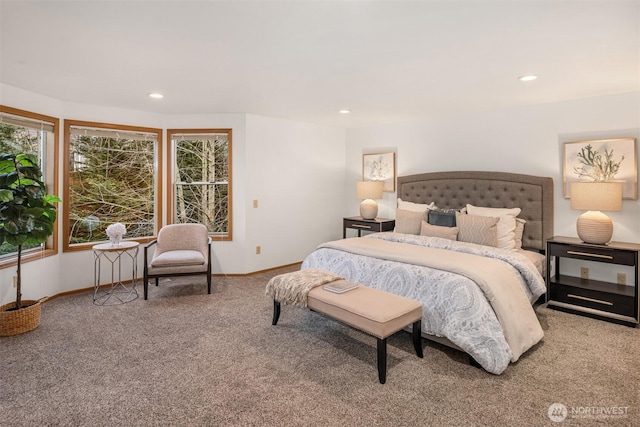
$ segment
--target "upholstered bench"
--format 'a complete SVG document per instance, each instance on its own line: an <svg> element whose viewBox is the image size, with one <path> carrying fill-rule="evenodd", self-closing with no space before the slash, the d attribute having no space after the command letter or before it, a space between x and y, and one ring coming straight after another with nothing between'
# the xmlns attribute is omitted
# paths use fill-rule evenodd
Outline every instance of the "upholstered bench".
<svg viewBox="0 0 640 427"><path fill-rule="evenodd" d="M336 293L325 290L322 286L316 286L307 293L307 307L314 311L321 313L371 335L377 338L377 360L379 381L382 385L386 382L387 360L387 338L396 332L412 324L412 340L417 355L422 359L423 355L421 332L422 305L417 301L361 285L356 288L343 293ZM274 299L274 310L272 324L276 325L280 315L280 302ZM346 280L339 280L330 284L337 285Z"/></svg>

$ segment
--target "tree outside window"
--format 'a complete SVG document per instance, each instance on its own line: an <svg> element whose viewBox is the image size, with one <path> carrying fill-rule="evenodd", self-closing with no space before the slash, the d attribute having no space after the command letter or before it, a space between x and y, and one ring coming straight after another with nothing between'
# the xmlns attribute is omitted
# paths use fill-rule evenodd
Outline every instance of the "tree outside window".
<svg viewBox="0 0 640 427"><path fill-rule="evenodd" d="M231 205L230 201L231 189L231 129L170 129L167 134L171 142L171 157L170 162L172 170L170 177L170 212L174 223L188 223L197 222L206 225L213 239L231 240Z"/></svg>
<svg viewBox="0 0 640 427"><path fill-rule="evenodd" d="M65 194L65 249L86 248L86 244L107 240L106 227L117 222L124 224L127 230L125 239L142 239L154 236L158 227L160 216L158 197L161 193L160 163L161 130L118 125L71 121L65 121L65 136L66 144L65 159L67 186L68 190Z"/></svg>
<svg viewBox="0 0 640 427"><path fill-rule="evenodd" d="M59 119L0 105L0 153L26 153L34 155L39 161L39 165L43 175L43 180L46 184L50 193L57 193L57 167L56 158L58 143L57 139ZM51 255L56 253L57 231L57 226L54 234L46 243L42 244L23 245L23 262ZM15 264L17 253L17 247L12 245L5 241L0 247L0 267Z"/></svg>

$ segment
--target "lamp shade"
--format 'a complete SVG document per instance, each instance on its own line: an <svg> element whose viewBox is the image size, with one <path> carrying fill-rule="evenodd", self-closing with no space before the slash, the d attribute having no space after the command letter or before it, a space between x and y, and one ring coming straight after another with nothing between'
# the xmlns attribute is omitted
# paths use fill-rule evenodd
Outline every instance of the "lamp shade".
<svg viewBox="0 0 640 427"><path fill-rule="evenodd" d="M378 199L382 198L383 194L383 189L384 183L381 181L362 181L357 183L356 193L358 198L363 199Z"/></svg>
<svg viewBox="0 0 640 427"><path fill-rule="evenodd" d="M622 182L573 182L570 187L571 203L571 208L576 210L599 211L620 211L622 207Z"/></svg>
<svg viewBox="0 0 640 427"><path fill-rule="evenodd" d="M611 219L600 211L619 211L622 207L622 183L618 182L575 182L571 184L571 208L581 210L587 211L580 216L577 221L576 226L578 236L586 243L597 244L606 244L610 241L613 234L613 224Z"/></svg>

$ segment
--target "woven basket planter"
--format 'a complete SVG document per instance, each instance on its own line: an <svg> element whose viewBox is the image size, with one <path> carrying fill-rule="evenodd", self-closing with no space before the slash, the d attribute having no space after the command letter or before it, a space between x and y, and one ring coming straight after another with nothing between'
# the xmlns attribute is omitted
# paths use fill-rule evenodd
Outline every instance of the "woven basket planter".
<svg viewBox="0 0 640 427"><path fill-rule="evenodd" d="M17 305L13 302L0 306L0 336L12 336L28 332L39 326L41 314L41 301L27 300L23 300L21 310L10 310Z"/></svg>

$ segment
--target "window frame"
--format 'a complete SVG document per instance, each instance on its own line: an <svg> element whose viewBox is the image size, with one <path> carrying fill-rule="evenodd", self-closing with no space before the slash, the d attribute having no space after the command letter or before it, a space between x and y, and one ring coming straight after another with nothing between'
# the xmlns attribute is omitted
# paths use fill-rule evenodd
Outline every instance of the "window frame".
<svg viewBox="0 0 640 427"><path fill-rule="evenodd" d="M44 181L47 186L47 194L58 194L59 173L58 169L59 143L59 119L57 118L33 112L19 109L3 105L0 105L0 113L4 113L22 117L33 120L37 120L49 123L53 125L53 142L51 147L48 141L45 153ZM21 259L21 263L25 263L51 256L58 254L58 239L59 237L58 226L60 215L60 210L59 203L54 203L57 213L56 220L54 224L54 231L44 244L43 248L39 250L31 250L22 253ZM15 256L8 256L0 260L0 270L17 265L17 251Z"/></svg>
<svg viewBox="0 0 640 427"><path fill-rule="evenodd" d="M211 239L215 241L233 241L233 228L232 177L232 128L190 128L188 129L167 129L167 140L168 144L167 157L167 216L169 224L174 224L176 220L175 203L175 174L176 168L174 155L176 147L174 145L173 136L183 134L207 134L224 133L228 135L228 145L227 149L228 155L227 165L228 169L228 229L226 234L210 234Z"/></svg>
<svg viewBox="0 0 640 427"><path fill-rule="evenodd" d="M87 127L112 131L151 133L157 134L155 153L154 166L155 201L154 204L155 215L154 222L154 232L152 236L148 236L130 239L126 240L136 241L140 243L147 243L155 239L162 224L163 188L163 170L162 165L163 137L163 133L162 129L137 126L64 119L64 186L68 190L70 184L71 162L70 163L71 131L71 127L75 126L82 127ZM99 241L93 242L70 244L69 234L70 230L69 218L70 202L70 192L66 190L63 196L63 252L69 252L89 250Z"/></svg>

